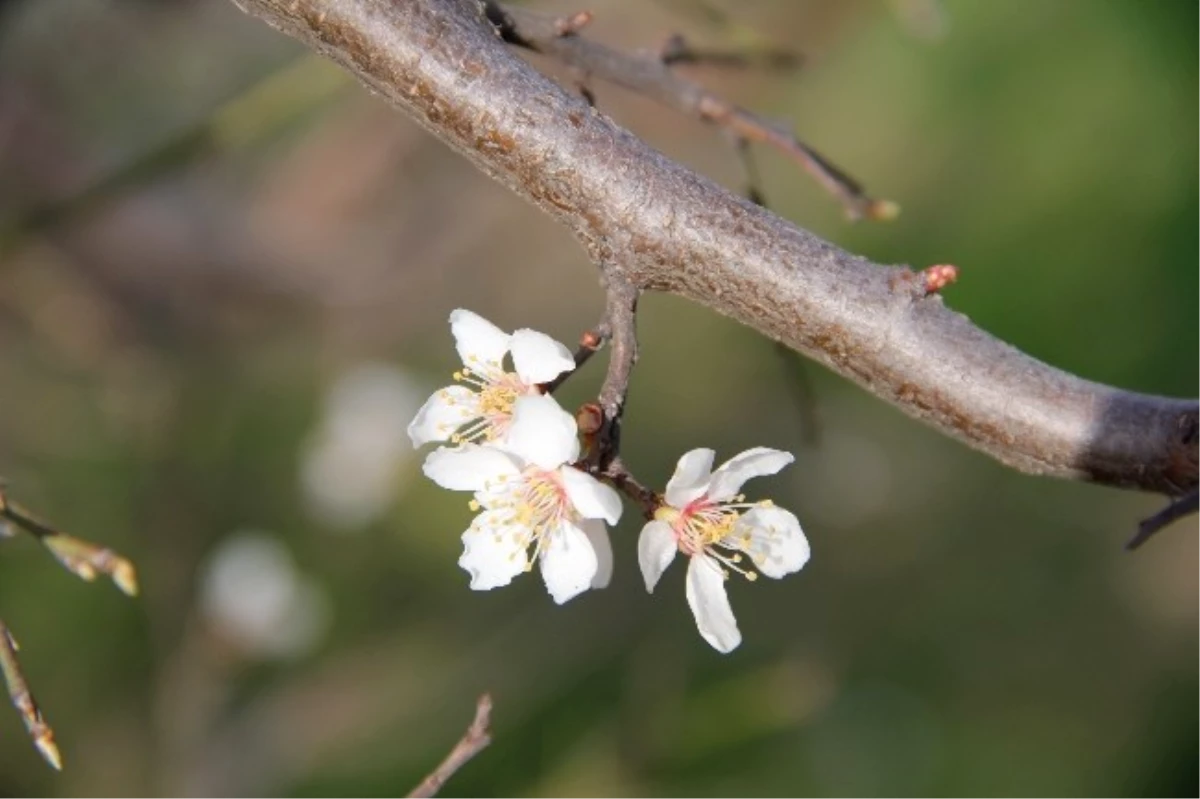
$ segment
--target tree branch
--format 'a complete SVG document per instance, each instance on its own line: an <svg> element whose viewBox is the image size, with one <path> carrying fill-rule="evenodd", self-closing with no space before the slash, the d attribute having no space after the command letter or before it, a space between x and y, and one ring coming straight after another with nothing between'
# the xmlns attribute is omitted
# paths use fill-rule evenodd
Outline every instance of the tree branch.
<svg viewBox="0 0 1200 799"><path fill-rule="evenodd" d="M888 200L875 200L867 195L862 185L788 130L731 103L700 86L677 75L669 66L691 52L681 40L671 40L655 58L631 56L564 30L563 22L519 7L503 6L494 0L484 0L485 14L508 43L553 57L583 75L597 77L656 100L686 115L720 127L739 138L772 146L796 162L827 191L841 202L848 218L892 219L898 212L898 206Z"/></svg>
<svg viewBox="0 0 1200 799"><path fill-rule="evenodd" d="M1010 466L1026 472L1179 495L1197 486L1197 402L1138 394L1090 382L1043 364L985 333L926 290L925 280L906 268L880 266L846 252L727 191L660 154L513 55L471 0L235 0L242 8L343 65L368 86L519 195L538 205L575 234L595 262L639 289L671 292L698 302L810 356L887 401ZM578 44L583 38L569 35L558 40Z"/></svg>
<svg viewBox="0 0 1200 799"><path fill-rule="evenodd" d="M16 642L4 622L0 619L0 672L3 676L12 704L20 716L33 743L47 763L57 770L62 770L62 762L59 750L55 742L52 728L46 723L23 674L16 654L18 649Z"/></svg>
<svg viewBox="0 0 1200 799"><path fill-rule="evenodd" d="M492 742L489 728L492 703L490 695L485 693L478 698L474 718L464 735L438 767L407 795L411 797L433 797L456 772Z"/></svg>

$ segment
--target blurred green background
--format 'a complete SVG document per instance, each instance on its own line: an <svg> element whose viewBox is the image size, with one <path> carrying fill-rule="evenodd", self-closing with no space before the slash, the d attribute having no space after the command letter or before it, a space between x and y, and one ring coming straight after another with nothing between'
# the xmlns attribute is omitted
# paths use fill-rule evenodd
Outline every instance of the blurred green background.
<svg viewBox="0 0 1200 799"><path fill-rule="evenodd" d="M61 744L68 770L55 776L38 759L14 714L0 707L0 794L13 795L403 794L448 751L484 689L493 692L495 743L447 786L450 795L1197 794L1197 538L1192 517L1129 556L1120 547L1159 498L1021 476L929 430L835 376L809 365L815 404L798 410L786 367L756 334L674 298L647 296L640 321L643 350L627 415L626 460L644 480L662 485L683 450L711 445L722 459L757 444L797 451L795 466L748 489L796 511L813 543L813 562L789 580L730 585L745 644L723 657L697 636L676 566L650 598L636 569L636 513L616 529L614 585L556 608L535 576L493 593L473 593L455 563L470 515L461 496L428 485L402 431L415 408L455 367L446 315L467 306L507 329L529 325L572 343L603 303L593 270L568 235L331 67L220 0L5 0L0 12L0 466L14 496L73 533L119 548L141 567L142 598L75 581L25 538L1 543L0 614L20 639L25 669ZM1089 378L1166 395L1197 395L1197 4L1183 0L956 2L606 0L592 4L594 36L625 47L652 47L674 30L712 46L765 42L797 48L808 60L795 75L692 70L699 79L760 112L794 120L801 136L905 211L895 223L846 225L834 203L779 155L757 153L772 208L842 246L886 263L957 263L963 274L945 300L990 331L1042 359ZM712 130L599 84L600 107L668 153L738 190L742 181L733 154ZM563 389L564 403L584 402L603 372L595 362Z"/></svg>

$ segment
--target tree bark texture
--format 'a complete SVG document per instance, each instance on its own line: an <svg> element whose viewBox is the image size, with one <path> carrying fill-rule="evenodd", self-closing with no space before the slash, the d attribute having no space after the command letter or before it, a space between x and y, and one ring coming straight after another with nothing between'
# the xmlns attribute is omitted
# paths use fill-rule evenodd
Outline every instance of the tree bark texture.
<svg viewBox="0 0 1200 799"><path fill-rule="evenodd" d="M570 229L608 278L689 298L808 355L908 413L1023 472L1179 495L1197 485L1198 401L1160 398L1097 384L1048 366L987 334L926 290L922 279L907 268L879 265L841 250L668 159L585 102L538 72L505 45L475 0L234 0L241 8L333 60L490 175Z"/></svg>

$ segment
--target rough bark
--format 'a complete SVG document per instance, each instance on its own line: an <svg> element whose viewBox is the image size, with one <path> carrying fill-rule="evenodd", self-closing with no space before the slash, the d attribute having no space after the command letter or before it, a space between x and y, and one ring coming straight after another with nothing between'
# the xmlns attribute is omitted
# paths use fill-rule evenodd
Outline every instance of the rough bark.
<svg viewBox="0 0 1200 799"><path fill-rule="evenodd" d="M914 416L1021 471L1179 495L1197 485L1197 402L1133 393L1087 381L1040 362L987 334L925 290L924 280L908 269L875 264L842 250L735 195L670 160L529 66L505 46L474 0L234 0L240 7L344 66L369 87L519 195L534 203L575 234L594 261L611 277L642 289L670 292L707 306L819 361Z"/></svg>

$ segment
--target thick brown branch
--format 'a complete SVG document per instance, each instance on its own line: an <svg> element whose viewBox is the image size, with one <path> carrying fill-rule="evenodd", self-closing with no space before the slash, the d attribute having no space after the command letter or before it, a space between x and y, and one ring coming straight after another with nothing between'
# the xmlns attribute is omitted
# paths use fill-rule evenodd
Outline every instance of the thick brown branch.
<svg viewBox="0 0 1200 799"><path fill-rule="evenodd" d="M491 743L490 728L490 717L492 702L490 695L484 693L478 699L474 718L464 735L438 767L407 795L411 797L431 797L437 794L449 778Z"/></svg>
<svg viewBox="0 0 1200 799"><path fill-rule="evenodd" d="M1197 402L1136 394L1090 382L1045 365L976 328L965 316L946 309L939 295L926 296L924 281L907 269L880 266L843 251L673 162L533 69L507 49L472 1L450 0L237 0L244 8L345 66L369 86L522 197L529 199L575 233L595 261L639 288L665 291L692 299L810 356L914 416L1022 471L1178 495L1197 486ZM568 35L559 42L584 41Z"/></svg>

